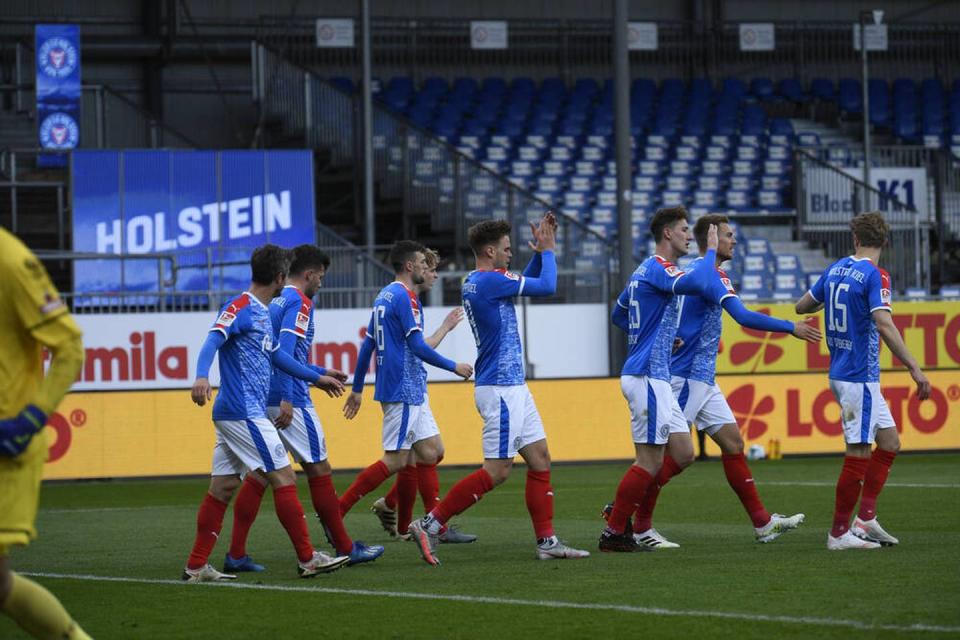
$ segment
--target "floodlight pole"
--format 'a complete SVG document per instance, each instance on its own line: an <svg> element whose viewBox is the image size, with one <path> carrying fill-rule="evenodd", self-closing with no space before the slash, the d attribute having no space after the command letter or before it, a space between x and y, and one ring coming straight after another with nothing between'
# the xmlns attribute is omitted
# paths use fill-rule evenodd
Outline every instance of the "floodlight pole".
<svg viewBox="0 0 960 640"><path fill-rule="evenodd" d="M864 211L872 210L871 201L871 193L870 170L872 154L870 130L869 91L868 85L869 79L866 29L867 21L873 16L871 11L861 11L859 15L860 42L862 65L862 87L863 121L864 154L863 167L863 181L866 186L864 205Z"/></svg>
<svg viewBox="0 0 960 640"><path fill-rule="evenodd" d="M365 228L365 241L367 248L367 252L372 258L376 237L373 189L372 106L370 0L361 0L362 75L362 112L363 166L364 176L363 180L364 196Z"/></svg>
<svg viewBox="0 0 960 640"><path fill-rule="evenodd" d="M628 17L628 0L613 0L613 27L614 94L615 120L614 135L615 139L619 262L619 280L610 290L617 292L627 282L634 268L632 228L632 195L631 191L632 171L631 159L632 147L631 141L629 93L630 79L627 41ZM617 361L611 363L611 374L616 371L625 356L623 341L618 332L611 332L611 354Z"/></svg>

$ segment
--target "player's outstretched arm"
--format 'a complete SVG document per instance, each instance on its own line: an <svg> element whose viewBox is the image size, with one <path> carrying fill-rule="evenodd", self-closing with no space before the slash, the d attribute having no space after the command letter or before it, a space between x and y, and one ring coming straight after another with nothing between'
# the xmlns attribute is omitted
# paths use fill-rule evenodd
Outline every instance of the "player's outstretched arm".
<svg viewBox="0 0 960 640"><path fill-rule="evenodd" d="M706 253L701 260L692 270L687 272L681 277L673 279L672 292L677 295L701 295L711 284L711 279L717 277L715 263L716 258L715 249L711 248Z"/></svg>
<svg viewBox="0 0 960 640"><path fill-rule="evenodd" d="M315 370L298 362L288 353L279 349L275 349L271 355L271 361L273 365L283 372L316 385L322 376Z"/></svg>
<svg viewBox="0 0 960 640"><path fill-rule="evenodd" d="M473 372L472 366L465 363L456 363L446 358L435 351L426 344L420 331L411 331L406 338L407 344L416 356L425 362L434 366L440 368L450 371L465 379L469 379Z"/></svg>
<svg viewBox="0 0 960 640"><path fill-rule="evenodd" d="M920 368L919 364L904 343L899 331L894 324L889 310L877 309L872 312L872 316L882 339L890 350L906 367L917 386L917 395L920 400L924 400L929 397L931 388L928 380Z"/></svg>
<svg viewBox="0 0 960 640"><path fill-rule="evenodd" d="M556 292L557 280L557 270L555 256L551 247L538 254L540 256L541 262L539 277L532 278L524 277L523 286L520 295L534 297L543 297L552 295Z"/></svg>
<svg viewBox="0 0 960 640"><path fill-rule="evenodd" d="M464 311L462 307L456 307L448 314L441 325L432 335L425 338L425 341L431 348L436 349L448 333L454 329L462 320L464 316Z"/></svg>
<svg viewBox="0 0 960 640"><path fill-rule="evenodd" d="M747 309L739 298L734 295L723 299L722 306L734 319L740 325L748 328L765 331L791 334L799 339L811 342L819 342L822 336L819 330L806 322L794 322L772 317Z"/></svg>
<svg viewBox="0 0 960 640"><path fill-rule="evenodd" d="M823 303L816 300L809 290L796 302L795 309L796 313L803 315L817 313L824 307Z"/></svg>

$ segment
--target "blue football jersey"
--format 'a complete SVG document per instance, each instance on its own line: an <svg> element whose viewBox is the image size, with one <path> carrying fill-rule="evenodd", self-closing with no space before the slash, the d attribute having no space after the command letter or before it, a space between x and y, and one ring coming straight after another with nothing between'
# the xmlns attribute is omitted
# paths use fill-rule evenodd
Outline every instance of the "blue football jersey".
<svg viewBox="0 0 960 640"><path fill-rule="evenodd" d="M679 296L677 301L679 321L676 337L681 338L684 344L673 354L670 367L671 375L692 379L713 385L715 379L716 361L722 330L722 300L737 295L727 274L722 269L717 269L717 277L711 279L710 283L702 295L689 295ZM692 270L703 258L697 258L688 265Z"/></svg>
<svg viewBox="0 0 960 640"><path fill-rule="evenodd" d="M407 345L406 338L412 331L422 331L422 317L418 296L401 282L395 281L382 289L375 300L367 335L374 337L376 344L377 374L375 388L375 400L382 402L402 402L416 405L423 403L424 389L421 372L422 362Z"/></svg>
<svg viewBox="0 0 960 640"><path fill-rule="evenodd" d="M282 333L291 333L297 338L292 357L302 365L307 365L314 336L314 305L296 286L286 285L278 297L274 298L269 307L274 343L279 348ZM279 406L281 400L288 400L296 409L313 406L309 390L311 385L306 381L294 377L274 367L267 401L269 406Z"/></svg>
<svg viewBox="0 0 960 640"><path fill-rule="evenodd" d="M475 368L475 385L480 386L496 385L509 386L524 384L525 376L523 357L513 297L523 294L524 276L504 270L478 271L469 273L462 286L463 307L475 339L478 352Z"/></svg>
<svg viewBox="0 0 960 640"><path fill-rule="evenodd" d="M684 274L683 270L659 256L654 255L648 258L634 271L626 287L618 298L617 304L628 311L628 355L622 370L621 375L647 376L666 381L670 381L670 362L673 343L677 328L677 306L673 291L675 284Z"/></svg>
<svg viewBox="0 0 960 640"><path fill-rule="evenodd" d="M880 309L891 311L891 283L889 274L867 258L857 259L851 256L841 259L829 267L811 289L810 293L817 302L824 303L826 339L831 358L829 375L830 379L853 382L879 382L879 334L872 316L873 311Z"/></svg>
<svg viewBox="0 0 960 640"><path fill-rule="evenodd" d="M225 303L211 330L223 333L227 340L219 349L218 356L221 384L213 408L213 420L237 420L261 417L266 417L266 403L272 371L271 355L273 334L269 311L257 298L247 291Z"/></svg>

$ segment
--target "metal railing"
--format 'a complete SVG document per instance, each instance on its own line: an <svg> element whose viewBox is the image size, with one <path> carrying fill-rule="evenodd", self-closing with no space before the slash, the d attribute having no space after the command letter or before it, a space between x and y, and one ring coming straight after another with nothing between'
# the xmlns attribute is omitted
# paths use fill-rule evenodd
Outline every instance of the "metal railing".
<svg viewBox="0 0 960 640"><path fill-rule="evenodd" d="M124 95L103 84L85 84L81 86L80 148L155 148L170 147L195 148L199 146L186 135L165 124ZM35 56L32 46L22 41L16 41L12 84L0 84L0 93L12 93L13 105L17 113L33 113L35 106Z"/></svg>
<svg viewBox="0 0 960 640"><path fill-rule="evenodd" d="M471 255L466 242L467 228L474 223L491 217L509 220L514 230L513 246L518 265L532 256L526 242L532 238L529 225L552 206L458 151L446 142L381 105L375 104L373 118L374 169L377 193L382 201L397 203L410 226L421 220L428 223L433 234L450 234L456 248L455 265L466 266ZM268 128L272 123L283 138L301 137L307 145L328 152L331 163L345 165L358 163L360 158L360 120L359 95L348 93L295 66L262 44L254 43L252 50L254 98L261 104L261 125ZM611 241L557 209L559 225L557 255L560 268L592 271L609 269L613 258ZM568 294L572 299L585 294L571 290ZM576 286L592 288L589 284L574 281Z"/></svg>
<svg viewBox="0 0 960 640"><path fill-rule="evenodd" d="M836 258L853 253L852 235L848 225L851 218L859 212L877 210L881 212L890 227L887 246L881 257L881 262L891 275L894 287L901 291L907 287L920 287L930 292L931 286L930 249L931 220L922 218L915 206L911 206L868 185L801 148L794 151L795 180L798 233L800 239L823 248L828 256Z"/></svg>
<svg viewBox="0 0 960 640"><path fill-rule="evenodd" d="M385 18L371 19L373 63L383 78L395 75L411 76L418 81L432 75L454 77L469 69L473 76L560 76L569 82L578 77L609 77L612 69L609 20L509 20L509 50L472 50L469 19ZM677 77L796 77L806 82L815 77L859 77L860 54L853 49L853 19L848 22L775 22L775 51L740 51L739 22L658 21L658 50L629 52L632 73L649 78ZM899 22L893 14L888 17L888 50L871 53L871 75L888 78L936 76L952 82L960 65L960 24ZM261 16L257 37L297 64L330 76L359 77L360 49L316 48L313 19L305 16Z"/></svg>

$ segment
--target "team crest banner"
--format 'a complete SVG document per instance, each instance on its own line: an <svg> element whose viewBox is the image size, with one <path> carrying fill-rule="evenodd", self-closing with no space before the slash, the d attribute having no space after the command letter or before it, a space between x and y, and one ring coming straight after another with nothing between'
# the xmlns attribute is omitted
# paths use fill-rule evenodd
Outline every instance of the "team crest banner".
<svg viewBox="0 0 960 640"><path fill-rule="evenodd" d="M80 134L81 84L79 26L66 24L39 24L35 26L36 56L36 106L40 148L58 151L72 150L79 145ZM37 162L42 166L66 166L66 154L42 154Z"/></svg>

